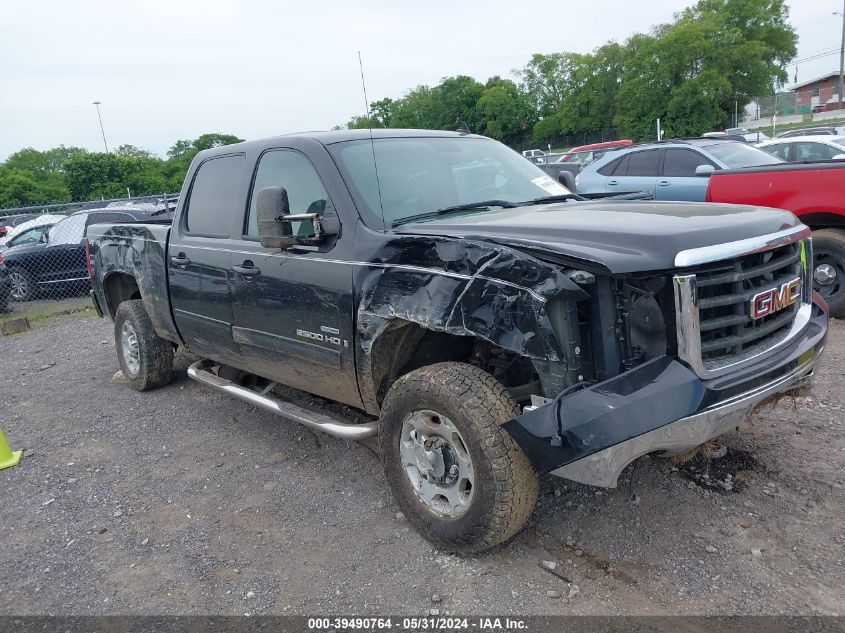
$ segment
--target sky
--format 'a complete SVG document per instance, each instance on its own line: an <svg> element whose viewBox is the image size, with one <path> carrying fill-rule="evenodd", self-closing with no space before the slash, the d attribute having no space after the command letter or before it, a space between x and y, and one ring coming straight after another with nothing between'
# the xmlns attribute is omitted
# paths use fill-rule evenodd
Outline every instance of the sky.
<svg viewBox="0 0 845 633"><path fill-rule="evenodd" d="M467 74L483 82L492 75L512 76L512 71L528 62L532 54L562 51L588 52L609 40L620 40L670 19L692 0L602 0L596 3L439 0L378 2L374 0L298 0L29 0L24 2L0 1L0 161L24 146L44 150L61 144L102 151L103 141L93 101L99 100L108 147L133 144L163 156L176 139L191 139L207 132L233 133L248 140L299 131L328 129L365 112L357 52L362 51L369 101L400 96L417 85L437 83L444 76ZM798 59L839 47L843 20L832 12L843 9L843 0L789 0L792 22L799 35ZM798 82L838 69L838 53L798 64Z"/></svg>

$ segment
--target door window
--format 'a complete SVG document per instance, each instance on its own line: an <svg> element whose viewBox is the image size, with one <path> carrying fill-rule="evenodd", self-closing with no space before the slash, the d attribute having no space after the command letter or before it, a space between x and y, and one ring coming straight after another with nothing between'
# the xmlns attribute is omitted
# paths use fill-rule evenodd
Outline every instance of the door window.
<svg viewBox="0 0 845 633"><path fill-rule="evenodd" d="M629 156L627 155L609 163L598 170L598 173L605 176L622 176L626 174Z"/></svg>
<svg viewBox="0 0 845 633"><path fill-rule="evenodd" d="M845 153L845 150L820 143L810 142L800 142L795 144L795 161L807 161L828 160L833 159L834 156Z"/></svg>
<svg viewBox="0 0 845 633"><path fill-rule="evenodd" d="M211 159L202 163L194 177L186 214L185 227L188 233L218 237L229 237L233 210L236 206L236 199L245 163L245 155L230 155Z"/></svg>
<svg viewBox="0 0 845 633"><path fill-rule="evenodd" d="M613 175L625 175L629 177L635 176L642 177L656 177L658 174L658 166L659 150L654 149L630 153L627 168L626 174L620 174L618 169Z"/></svg>
<svg viewBox="0 0 845 633"><path fill-rule="evenodd" d="M665 154L663 172L664 177L694 177L696 168L701 165L712 165L712 162L697 152L689 149L667 148Z"/></svg>
<svg viewBox="0 0 845 633"><path fill-rule="evenodd" d="M48 246L54 246L72 244L79 244L84 236L86 218L85 214L71 216L58 222L49 230L47 242Z"/></svg>
<svg viewBox="0 0 845 633"><path fill-rule="evenodd" d="M789 161L789 148L794 144L788 143L781 143L776 145L765 146L761 148L768 153L784 161Z"/></svg>
<svg viewBox="0 0 845 633"><path fill-rule="evenodd" d="M309 160L300 153L290 150L272 150L264 154L259 161L251 193L245 235L254 238L258 238L258 229L256 203L258 192L265 187L282 186L287 192L291 214L316 213L322 216L328 201L328 195L315 169ZM293 235L310 235L312 230L311 222L292 222L291 227Z"/></svg>
<svg viewBox="0 0 845 633"><path fill-rule="evenodd" d="M9 247L25 244L35 243L39 242L43 234L47 231L48 227L44 226L33 228L15 237L7 243Z"/></svg>

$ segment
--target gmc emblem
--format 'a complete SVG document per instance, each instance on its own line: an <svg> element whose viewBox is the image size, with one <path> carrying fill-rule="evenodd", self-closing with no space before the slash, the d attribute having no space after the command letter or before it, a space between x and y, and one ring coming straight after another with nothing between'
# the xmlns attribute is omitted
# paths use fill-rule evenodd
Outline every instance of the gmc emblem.
<svg viewBox="0 0 845 633"><path fill-rule="evenodd" d="M799 301L801 297L801 278L796 278L783 284L778 288L774 288L762 291L753 296L750 301L750 314L753 319L760 319L783 309Z"/></svg>

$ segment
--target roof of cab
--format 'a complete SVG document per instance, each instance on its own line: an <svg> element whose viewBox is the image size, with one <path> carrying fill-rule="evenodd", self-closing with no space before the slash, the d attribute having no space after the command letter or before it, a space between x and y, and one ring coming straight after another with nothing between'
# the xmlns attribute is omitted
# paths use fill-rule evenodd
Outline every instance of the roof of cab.
<svg viewBox="0 0 845 633"><path fill-rule="evenodd" d="M216 147L200 152L204 157L224 153L229 153L240 148L245 149L254 145L266 146L273 141L289 140L293 138L312 139L326 145L357 140L381 139L386 138L414 138L437 137L468 138L487 138L480 135L440 130L416 129L359 129L301 132L282 135Z"/></svg>

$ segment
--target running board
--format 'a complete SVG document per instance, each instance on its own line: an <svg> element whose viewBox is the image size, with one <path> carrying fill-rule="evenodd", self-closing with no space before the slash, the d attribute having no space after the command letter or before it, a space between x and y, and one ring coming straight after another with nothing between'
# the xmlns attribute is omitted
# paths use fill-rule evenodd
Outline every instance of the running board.
<svg viewBox="0 0 845 633"><path fill-rule="evenodd" d="M273 384L261 393L241 386L229 380L222 378L207 370L207 361L201 360L190 365L187 371L189 378L265 410L331 436L349 440L361 440L377 435L377 422L354 425L340 422L328 416L310 411L288 402L266 396Z"/></svg>

